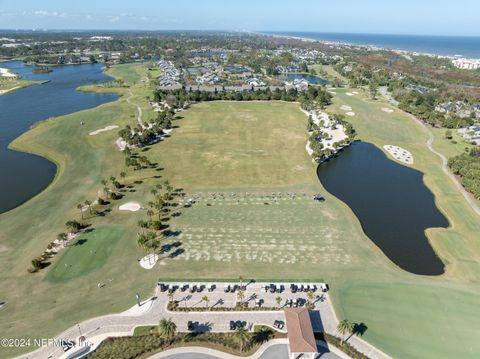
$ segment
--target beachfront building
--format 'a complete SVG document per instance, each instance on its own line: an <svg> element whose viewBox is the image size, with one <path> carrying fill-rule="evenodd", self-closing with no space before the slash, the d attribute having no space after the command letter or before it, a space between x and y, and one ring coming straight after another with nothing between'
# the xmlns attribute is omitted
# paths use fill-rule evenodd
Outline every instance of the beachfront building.
<svg viewBox="0 0 480 359"><path fill-rule="evenodd" d="M458 68L462 69L471 70L475 70L480 68L480 59L470 59L461 58L453 60L452 61L453 65Z"/></svg>
<svg viewBox="0 0 480 359"><path fill-rule="evenodd" d="M314 335L309 313L308 308L302 307L304 308L285 308L284 311L288 335L289 349L289 355L291 359L304 358L315 358L318 353L316 342Z"/></svg>

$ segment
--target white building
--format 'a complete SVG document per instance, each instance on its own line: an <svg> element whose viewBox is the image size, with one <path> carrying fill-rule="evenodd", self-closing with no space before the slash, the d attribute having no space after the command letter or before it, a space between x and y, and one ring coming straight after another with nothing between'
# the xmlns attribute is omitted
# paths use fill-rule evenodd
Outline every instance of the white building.
<svg viewBox="0 0 480 359"><path fill-rule="evenodd" d="M453 65L458 68L462 69L471 70L475 70L480 68L480 59L471 59L459 58L461 59L456 59L452 60Z"/></svg>

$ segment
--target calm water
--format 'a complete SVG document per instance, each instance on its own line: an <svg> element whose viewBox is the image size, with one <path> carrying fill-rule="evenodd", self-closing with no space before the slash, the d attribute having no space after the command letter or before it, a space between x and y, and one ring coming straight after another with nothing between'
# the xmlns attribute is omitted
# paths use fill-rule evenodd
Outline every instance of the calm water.
<svg viewBox="0 0 480 359"><path fill-rule="evenodd" d="M1 62L0 67L10 68L27 80L50 80L50 82L42 85L36 85L0 96L0 213L14 208L40 192L50 184L56 174L56 166L51 162L38 156L9 150L7 145L20 135L28 130L32 124L50 117L63 115L89 108L117 99L118 95L112 94L84 93L76 91L76 87L98 81L108 81L112 79L102 73L102 64L53 67L54 71L47 74L33 74L30 66L25 66L21 61Z"/></svg>
<svg viewBox="0 0 480 359"><path fill-rule="evenodd" d="M288 74L286 75L281 75L276 77L280 79L280 80L285 81L291 81L297 79L301 79L306 80L311 84L320 84L324 85L329 83L328 81L321 78L317 76L300 74Z"/></svg>
<svg viewBox="0 0 480 359"><path fill-rule="evenodd" d="M458 55L469 58L480 58L480 37L444 36L397 35L381 34L361 34L339 33L296 32L269 32L269 34L273 34L299 37L309 39L319 40L360 45L372 45L384 48L404 50L414 52L427 53L450 56Z"/></svg>
<svg viewBox="0 0 480 359"><path fill-rule="evenodd" d="M319 166L317 173L322 184L329 192L346 203L353 211L361 223L365 234L396 264L403 269L416 274L431 275L438 275L444 273L444 266L431 247L424 233L425 229L433 227L448 227L448 221L438 209L435 204L433 195L423 182L423 173L401 165L387 158L384 153L373 145L368 143L357 142L343 151L338 157Z"/></svg>

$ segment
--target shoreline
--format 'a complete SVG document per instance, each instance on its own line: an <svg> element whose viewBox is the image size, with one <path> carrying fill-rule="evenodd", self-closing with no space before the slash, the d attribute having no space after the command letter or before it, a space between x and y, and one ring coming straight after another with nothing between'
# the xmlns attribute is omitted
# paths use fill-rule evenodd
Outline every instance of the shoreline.
<svg viewBox="0 0 480 359"><path fill-rule="evenodd" d="M41 124L45 124L75 113L91 109L91 108L86 108L59 116L38 121L30 125L28 129L12 140L7 146L8 150L19 152L41 157L51 162L55 165L56 169L55 175L47 186L40 191L16 206L5 211L0 211L0 216L10 212L19 208L40 196L50 190L60 177L64 170L66 165L66 161L62 154L49 151L48 149L42 146L39 148L34 145L26 144L23 139L25 135L29 133ZM22 90L21 89L35 85L39 85L50 82L52 80L41 80L26 86L18 88L12 91ZM116 102L122 98L122 94L117 91L110 91L118 94L118 98L112 102ZM93 108L102 106L111 102L107 102L94 107ZM114 77L106 73L106 69L103 69L103 73L108 76ZM96 92L94 87L89 92ZM78 92L81 85L74 90ZM83 86L94 86L93 84Z"/></svg>
<svg viewBox="0 0 480 359"><path fill-rule="evenodd" d="M422 52L392 47L385 47L372 44L360 44L352 42L343 41L325 40L306 37L292 35L263 32L251 32L254 34L264 36L298 40L308 42L319 43L327 45L344 46L353 46L368 50L387 51L405 55L422 56L454 60L458 59L469 60L480 60L480 55L477 57L473 57L465 56L460 54L456 55L451 55L439 54L428 52ZM399 35L402 36L418 36L416 35ZM382 35L381 33L376 35Z"/></svg>

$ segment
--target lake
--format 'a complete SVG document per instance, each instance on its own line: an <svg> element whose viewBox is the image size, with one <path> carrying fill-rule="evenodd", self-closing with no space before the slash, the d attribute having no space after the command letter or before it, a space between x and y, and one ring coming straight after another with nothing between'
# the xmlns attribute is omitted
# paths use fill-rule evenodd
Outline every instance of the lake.
<svg viewBox="0 0 480 359"><path fill-rule="evenodd" d="M389 259L401 268L414 274L431 275L441 275L444 271L444 266L430 245L424 231L428 228L449 226L448 221L435 205L433 193L423 184L423 173L392 161L379 149L370 143L356 142L341 152L339 156L319 166L316 173L326 190L347 204L358 218L366 235L382 250Z"/></svg>
<svg viewBox="0 0 480 359"><path fill-rule="evenodd" d="M50 184L56 174L56 165L44 158L35 155L8 150L8 145L17 137L29 130L31 125L51 117L63 115L94 107L117 99L119 95L109 94L87 93L76 91L76 87L96 82L110 81L112 78L103 73L101 64L91 64L50 67L54 72L38 74L32 74L32 66L26 66L20 61L0 62L1 67L8 68L22 76L26 80L49 80L50 82L40 85L36 85L8 93L0 96L0 213L13 209L39 193Z"/></svg>
<svg viewBox="0 0 480 359"><path fill-rule="evenodd" d="M292 81L298 79L302 80L306 80L311 84L319 84L324 85L329 83L329 81L323 79L317 76L312 75L300 74L288 74L284 75L280 75L276 77L283 81Z"/></svg>

